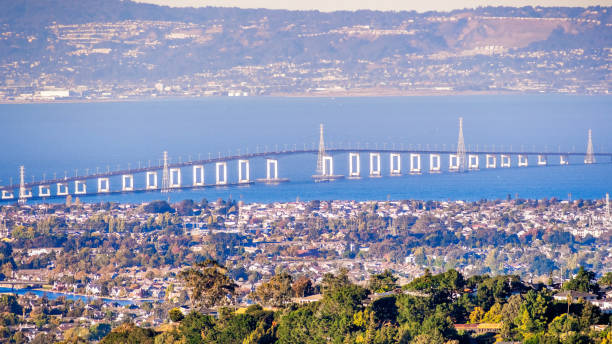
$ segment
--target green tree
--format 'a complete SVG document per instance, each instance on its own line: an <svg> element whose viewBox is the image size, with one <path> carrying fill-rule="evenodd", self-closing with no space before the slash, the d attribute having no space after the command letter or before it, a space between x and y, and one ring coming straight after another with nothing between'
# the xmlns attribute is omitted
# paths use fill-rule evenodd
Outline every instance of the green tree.
<svg viewBox="0 0 612 344"><path fill-rule="evenodd" d="M179 273L179 277L183 280L190 291L190 298L193 305L197 307L205 307L209 308L226 303L227 300L232 297L237 287L233 280L229 277L225 268L215 261L211 260L207 260L203 262L196 263L194 267L187 268Z"/></svg>
<svg viewBox="0 0 612 344"><path fill-rule="evenodd" d="M476 303L484 309L488 309L496 303L503 303L512 293L515 288L523 289L522 283L519 277L514 275L502 275L493 277L485 278L482 282L478 283L477 288Z"/></svg>
<svg viewBox="0 0 612 344"><path fill-rule="evenodd" d="M599 286L612 286L612 272L607 272L605 275L600 278L598 282Z"/></svg>
<svg viewBox="0 0 612 344"><path fill-rule="evenodd" d="M293 291L295 297L304 297L312 295L316 292L312 284L312 282L308 277L304 276L302 276L295 281L292 286Z"/></svg>
<svg viewBox="0 0 612 344"><path fill-rule="evenodd" d="M214 329L215 331L208 334L206 341L207 343L224 344L240 344L250 333L256 329L257 325L257 319L249 314L231 314L229 317L218 322Z"/></svg>
<svg viewBox="0 0 612 344"><path fill-rule="evenodd" d="M554 318L548 325L548 334L557 337L570 331L579 331L579 324L578 320L574 317L570 315L569 318L567 314L563 314Z"/></svg>
<svg viewBox="0 0 612 344"><path fill-rule="evenodd" d="M593 282L595 279L595 273L591 271L586 270L582 265L577 274L571 279L563 285L563 290L568 290L584 292L595 292L600 288L597 284Z"/></svg>
<svg viewBox="0 0 612 344"><path fill-rule="evenodd" d="M154 344L184 344L184 337L181 336L179 332L175 330L175 331L162 332L162 333L156 336L154 340Z"/></svg>
<svg viewBox="0 0 612 344"><path fill-rule="evenodd" d="M387 269L383 273L371 275L369 280L368 289L375 293L382 293L387 292L393 290L397 287L397 283L398 278L394 276L392 272Z"/></svg>
<svg viewBox="0 0 612 344"><path fill-rule="evenodd" d="M581 300L580 304L582 307L579 318L578 317L579 324L582 330L589 331L592 325L600 323L601 313L600 308L594 305L590 302L583 300Z"/></svg>
<svg viewBox="0 0 612 344"><path fill-rule="evenodd" d="M351 285L351 283L348 277L348 270L345 268L341 268L337 274L327 273L323 276L323 279L321 285L321 290L323 294L328 294L333 292L338 289L342 288L346 286Z"/></svg>
<svg viewBox="0 0 612 344"><path fill-rule="evenodd" d="M154 344L154 339L157 334L154 330L142 328L130 323L126 323L121 325L113 330L105 337L99 342L102 344L122 344L129 343L150 344Z"/></svg>
<svg viewBox="0 0 612 344"><path fill-rule="evenodd" d="M537 292L530 290L525 296L525 300L521 305L518 318L518 329L523 338L527 339L537 334L545 331L548 319L547 318L548 305L550 304L552 298L545 292Z"/></svg>
<svg viewBox="0 0 612 344"><path fill-rule="evenodd" d="M5 313L10 313L20 315L22 315L22 308L19 304L17 300L17 298L15 294L4 294L0 295L0 312Z"/></svg>
<svg viewBox="0 0 612 344"><path fill-rule="evenodd" d="M181 310L180 309L175 307L170 310L168 314L171 321L175 322L179 322L184 319L184 316Z"/></svg>
<svg viewBox="0 0 612 344"><path fill-rule="evenodd" d="M350 282L346 271L340 271L337 275L327 274L324 278L322 289L324 289L323 298L320 302L315 302L302 306L293 306L287 309L279 319L277 332L278 343L284 344L295 343L342 343L352 332L355 328L354 321L356 313L363 311L363 300L369 295L367 290Z"/></svg>
<svg viewBox="0 0 612 344"><path fill-rule="evenodd" d="M319 307L318 303L311 303L304 306L293 309L289 309L280 317L276 334L277 334L277 343L282 344L309 343L316 343L319 335L316 324L315 313ZM319 342L326 342L325 338L320 338Z"/></svg>
<svg viewBox="0 0 612 344"><path fill-rule="evenodd" d="M424 275L417 278L403 287L404 289L421 291L430 294L436 304L448 303L451 302L455 295L457 295L462 292L465 285L465 281L462 275L457 271L453 269L449 270L444 273L433 276L427 268Z"/></svg>
<svg viewBox="0 0 612 344"><path fill-rule="evenodd" d="M64 335L64 340L69 343L86 343L89 341L90 337L90 332L87 328L79 327L75 327L69 329L64 332L63 337Z"/></svg>
<svg viewBox="0 0 612 344"><path fill-rule="evenodd" d="M202 314L198 312L193 311L188 314L181 322L178 329L180 334L185 337L186 343L191 344L198 344L203 342L203 334L205 335L210 332L211 332L215 325L214 317Z"/></svg>
<svg viewBox="0 0 612 344"><path fill-rule="evenodd" d="M485 314L484 310L480 307L475 307L473 311L471 312L469 317L470 321L470 323L480 323L482 320Z"/></svg>
<svg viewBox="0 0 612 344"><path fill-rule="evenodd" d="M242 344L271 344L275 342L275 334L274 327L268 327L267 330L263 324L259 324L255 330L253 331L243 340Z"/></svg>
<svg viewBox="0 0 612 344"><path fill-rule="evenodd" d="M389 323L393 324L397 323L398 312L398 308L396 302L396 296L386 296L373 301L370 307L374 314L374 317L378 323Z"/></svg>
<svg viewBox="0 0 612 344"><path fill-rule="evenodd" d="M111 330L111 325L109 324L103 323L99 323L90 327L89 332L90 332L89 339L92 340L96 341L101 339L107 335Z"/></svg>
<svg viewBox="0 0 612 344"><path fill-rule="evenodd" d="M501 316L502 324L501 335L503 339L510 340L516 339L518 335L517 325L518 323L518 318L520 314L523 301L523 297L519 294L517 294L509 297L506 303L502 307Z"/></svg>
<svg viewBox="0 0 612 344"><path fill-rule="evenodd" d="M502 321L502 306L500 303L496 303L487 311L482 319L482 322L489 323L498 323Z"/></svg>
<svg viewBox="0 0 612 344"><path fill-rule="evenodd" d="M444 316L444 313L437 312L432 315L426 318L422 325L421 334L425 334L435 336L437 337L439 335L446 340L450 339L454 339L458 337L457 333L449 317Z"/></svg>
<svg viewBox="0 0 612 344"><path fill-rule="evenodd" d="M293 293L292 284L292 276L284 272L272 277L269 281L258 286L255 292L251 293L251 297L263 304L277 307L281 307L290 301Z"/></svg>

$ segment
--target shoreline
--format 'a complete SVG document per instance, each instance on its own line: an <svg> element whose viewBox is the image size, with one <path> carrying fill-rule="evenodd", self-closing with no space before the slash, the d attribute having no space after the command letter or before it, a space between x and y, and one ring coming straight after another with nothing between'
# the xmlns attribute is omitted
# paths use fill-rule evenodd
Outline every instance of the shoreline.
<svg viewBox="0 0 612 344"><path fill-rule="evenodd" d="M42 288L16 288L13 290L18 290L37 291L45 293L50 293L66 295L66 296L83 297L89 299L101 299L106 300L113 301L144 302L154 302L161 301L161 299L139 298L126 298L107 296L100 296L77 293L58 291L50 290Z"/></svg>
<svg viewBox="0 0 612 344"><path fill-rule="evenodd" d="M584 96L588 97L607 96L611 94L566 93L552 92L542 93L536 92L492 91L463 91L459 92L455 91L431 90L416 91L382 90L373 92L370 88L365 90L341 91L333 91L286 93L274 93L267 95L239 96L234 97L226 96L158 96L154 97L146 96L132 98L84 99L35 100L22 100L16 101L4 100L0 100L0 105L52 104L107 103L141 102L150 101L189 100L222 99L220 98L235 99L258 99L285 98L292 99L304 98L308 99L319 98L323 99L344 98L375 98L430 97L493 96L551 96L555 95L562 96Z"/></svg>
<svg viewBox="0 0 612 344"><path fill-rule="evenodd" d="M103 299L117 301L145 302L148 301L154 302L159 300L148 298L127 298L107 296L100 296L92 295L77 293L57 291L40 288L33 288L29 289L43 292L48 293L52 293L83 297L87 298L96 299Z"/></svg>

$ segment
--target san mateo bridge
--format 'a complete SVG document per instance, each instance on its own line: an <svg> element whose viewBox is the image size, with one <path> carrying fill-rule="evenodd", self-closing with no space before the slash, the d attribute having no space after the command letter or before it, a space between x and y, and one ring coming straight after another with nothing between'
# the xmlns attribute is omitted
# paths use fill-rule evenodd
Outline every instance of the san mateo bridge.
<svg viewBox="0 0 612 344"><path fill-rule="evenodd" d="M570 157L580 157L584 164L595 164L598 158L612 159L612 153L594 152L591 130L588 131L587 147L586 152L551 152L499 150L491 149L477 150L466 150L463 133L463 121L460 117L457 150L418 148L390 147L377 148L345 147L325 147L323 125L320 126L320 140L318 148L289 149L221 156L175 163L171 163L167 152L163 152L163 160L158 165L103 172L82 175L68 176L46 180L26 182L24 165L19 167L19 184L0 186L1 197L0 201L9 202L17 200L22 204L29 199L36 200L63 197L70 195L82 196L142 192L159 192L166 193L174 190L226 186L239 186L257 183L275 184L289 181L289 178L279 176L279 157L306 154L317 154L316 174L311 177L317 182L329 182L343 178L354 179L362 178L361 159L365 155L369 161L369 172L367 177L375 178L383 176L383 159L388 158L388 176L414 175L424 173L461 172L476 171L482 168L487 169L536 166L543 167L553 165L570 165ZM348 176L334 174L334 156L348 154ZM254 159L265 159L265 178L252 179L250 163ZM230 181L228 177L228 163L237 163L237 180ZM205 181L205 169L213 168L214 182ZM135 182L136 175L144 177L144 187L137 189ZM186 183L183 177L185 170L191 169L192 180ZM408 169L402 168L402 155L408 156ZM448 158L448 168L443 170L442 157ZM426 170L422 164L423 160L429 163ZM117 186L111 185L111 180L116 181Z"/></svg>

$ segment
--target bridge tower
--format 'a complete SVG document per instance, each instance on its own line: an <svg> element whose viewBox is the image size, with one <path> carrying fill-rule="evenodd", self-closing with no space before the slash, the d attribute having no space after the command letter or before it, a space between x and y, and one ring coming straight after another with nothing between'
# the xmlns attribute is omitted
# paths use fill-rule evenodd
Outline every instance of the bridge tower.
<svg viewBox="0 0 612 344"><path fill-rule="evenodd" d="M592 142L592 131L590 128L588 131L588 139L587 150L586 155L584 161L585 164L592 164L596 162L595 158L593 145Z"/></svg>
<svg viewBox="0 0 612 344"><path fill-rule="evenodd" d="M164 150L163 155L163 162L162 179L162 183L161 192L164 193L168 193L170 189L170 175L168 165L168 152Z"/></svg>
<svg viewBox="0 0 612 344"><path fill-rule="evenodd" d="M320 136L318 152L317 166L317 170L316 173L322 175L324 174L325 170L325 165L324 167L325 162L324 160L325 154L324 135L324 131L323 124L320 124Z"/></svg>
<svg viewBox="0 0 612 344"><path fill-rule="evenodd" d="M25 169L23 165L21 165L19 169L20 177L20 183L19 194L18 203L21 204L25 204L27 195L26 196L25 179Z"/></svg>
<svg viewBox="0 0 612 344"><path fill-rule="evenodd" d="M466 168L466 151L463 132L463 119L461 116L459 119L459 132L457 148L458 170L460 172L465 172Z"/></svg>

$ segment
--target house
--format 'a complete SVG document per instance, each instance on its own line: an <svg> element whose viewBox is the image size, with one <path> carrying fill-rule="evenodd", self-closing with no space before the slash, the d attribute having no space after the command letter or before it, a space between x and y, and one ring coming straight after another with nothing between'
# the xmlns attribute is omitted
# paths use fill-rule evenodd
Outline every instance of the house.
<svg viewBox="0 0 612 344"><path fill-rule="evenodd" d="M476 323L474 324L454 324L454 326L457 331L472 332L477 334L490 333L498 333L501 331L502 323Z"/></svg>
<svg viewBox="0 0 612 344"><path fill-rule="evenodd" d="M599 307L604 314L612 314L612 298L606 298L604 299L591 301L593 305Z"/></svg>
<svg viewBox="0 0 612 344"><path fill-rule="evenodd" d="M316 294L314 295L310 295L312 296L294 298L293 297L292 302L299 304L306 304L319 301L323 298L322 294Z"/></svg>
<svg viewBox="0 0 612 344"><path fill-rule="evenodd" d="M87 284L86 289L86 293L92 295L97 295L101 294L102 287L100 285L96 284Z"/></svg>
<svg viewBox="0 0 612 344"><path fill-rule="evenodd" d="M565 292L561 292L554 295L554 299L558 301L567 301L569 297L573 303L576 302L580 299L591 302L596 300L597 296L594 294L575 291L563 291Z"/></svg>

